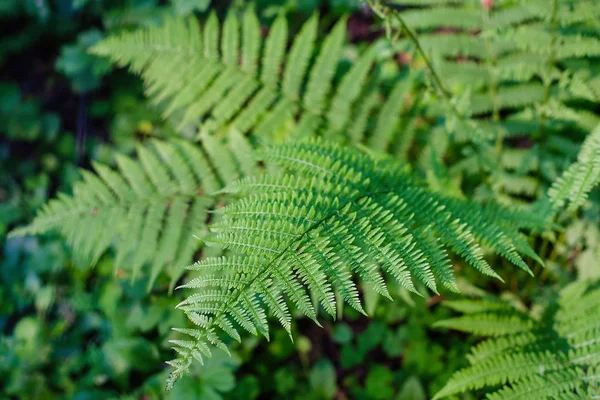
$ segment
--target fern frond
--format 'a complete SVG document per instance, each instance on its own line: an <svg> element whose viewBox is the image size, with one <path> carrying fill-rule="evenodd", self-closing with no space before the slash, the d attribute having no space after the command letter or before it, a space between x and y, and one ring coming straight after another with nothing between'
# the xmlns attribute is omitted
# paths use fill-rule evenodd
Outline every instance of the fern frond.
<svg viewBox="0 0 600 400"><path fill-rule="evenodd" d="M243 197L219 210L221 218L213 227L214 235L207 240L207 244L228 249L237 255L201 261L191 267L202 274L182 287L187 288L203 288L201 292L192 295L180 305L192 319L201 318L203 322L195 335L196 344L190 349L179 346L177 352L183 356L171 362L174 369L169 385L187 369L198 349L209 344L224 327L236 326L253 333L269 334L263 316L270 310L289 332L292 306L318 323L319 307L334 317L338 308L344 306L337 299L364 313L358 290L359 284L370 286L382 296L390 297L385 281L394 280L408 291L418 293L417 286L423 285L436 292L439 286L458 291L448 251L458 255L468 264L487 275L500 278L483 257L482 244L529 272L518 251L529 248L526 243L513 241L519 234L520 225L517 211L509 211L501 207L448 198L429 192L391 159L374 159L360 152L318 140L312 140L271 147L264 154L265 161L276 164L287 172L282 175L243 179L227 189ZM545 225L544 218L525 224L539 227ZM231 337L238 338L237 330L228 329Z"/></svg>
<svg viewBox="0 0 600 400"><path fill-rule="evenodd" d="M455 373L447 384L436 394L435 399L484 388L488 389L487 399L576 398L585 398L589 395L599 396L600 392L597 372L600 367L600 323L600 290L597 282L582 282L572 284L561 291L560 295L548 306L541 319L536 319L515 308L507 302L472 300L462 300L461 307L470 313L465 316L438 322L436 326L456 329L490 337L473 348L468 358L471 365ZM485 330L481 331L480 326L486 326ZM511 325L510 321L520 321Z"/></svg>
<svg viewBox="0 0 600 400"><path fill-rule="evenodd" d="M573 211L577 209L583 205L592 189L600 183L600 125L598 125L594 131L588 136L582 145L578 156L578 160L569 167L553 184L547 193L557 209L568 203L568 210Z"/></svg>
<svg viewBox="0 0 600 400"><path fill-rule="evenodd" d="M113 245L116 251L115 268L129 270L134 280L143 266L149 266L150 276L149 287L163 269L167 268L173 283L181 276L183 266L188 265L199 244L195 235L201 235L206 229L207 211L214 201L210 194L221 188L223 184L244 176L251 176L252 168L242 173L242 165L227 147L207 139L204 143L205 153L185 140L175 140L171 142L151 141L151 146L139 146L137 150L138 160L123 156L117 156L118 171L101 164L94 164L94 173L85 170L81 171L83 179L74 186L72 196L61 194L43 207L30 225L15 230L9 234L15 236L44 233L50 230L58 230L68 241L75 253L93 265L106 250ZM245 138L231 136L231 148L241 147L238 152L249 152L248 148L244 148Z"/></svg>
<svg viewBox="0 0 600 400"><path fill-rule="evenodd" d="M94 47L92 52L106 56L119 65L128 66L145 80L148 97L163 110L164 117L177 121L181 130L200 125L203 133L210 134L220 131L236 130L243 135L255 133L269 142L291 136L300 138L323 132L336 133L339 141L352 126L350 117L355 110L361 109L369 75L377 64L375 46L369 48L353 62L352 67L338 79L346 38L346 18L341 18L325 37L317 42L319 19L316 13L303 25L293 41L288 42L289 32L285 15L281 14L273 23L266 38L262 40L258 19L253 9L249 7L240 17L232 10L221 26L215 14L211 15L201 28L195 19L181 20L170 20L162 26L143 29L110 37ZM369 97L372 106L383 104L381 96ZM379 88L378 94L385 94L385 88Z"/></svg>

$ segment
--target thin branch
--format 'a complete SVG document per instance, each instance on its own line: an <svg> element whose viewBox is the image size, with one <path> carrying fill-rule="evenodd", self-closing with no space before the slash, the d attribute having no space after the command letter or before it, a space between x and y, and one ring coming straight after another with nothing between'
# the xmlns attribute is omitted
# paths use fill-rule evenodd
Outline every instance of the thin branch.
<svg viewBox="0 0 600 400"><path fill-rule="evenodd" d="M553 79L552 78L552 73L554 62L555 45L557 38L557 22L558 0L554 0L553 2L551 18L550 22L552 30L552 34L550 44L550 50L549 57L547 61L546 70L543 78L544 84L544 97L542 102L539 131L537 137L542 138L544 133L546 122L546 112L545 108L550 100L550 92Z"/></svg>
<svg viewBox="0 0 600 400"><path fill-rule="evenodd" d="M452 99L452 95L445 87L439 75L433 66L431 61L422 47L416 35L406 23L398 11L385 4L380 0L365 0L374 13L382 19L386 25L386 32L389 38L391 36L391 25L388 17L391 17L399 23L402 29L397 32L393 39L397 38L400 34L404 31L415 47L420 56L422 57L433 79L438 90L449 103Z"/></svg>
<svg viewBox="0 0 600 400"><path fill-rule="evenodd" d="M414 46L417 52L424 60L426 67L432 78L436 90L444 101L450 113L457 119L468 125L474 132L483 133L485 135L489 133L479 127L476 121L465 115L457 109L454 103L452 93L447 90L440 76L434 67L430 59L424 50L416 34L410 28L401 15L401 13L388 5L382 0L364 0L377 16L378 16L384 21L387 37L394 41L404 32L407 36ZM392 36L392 26L389 18L392 18L402 27ZM485 147L488 145L479 135L474 135L473 141Z"/></svg>

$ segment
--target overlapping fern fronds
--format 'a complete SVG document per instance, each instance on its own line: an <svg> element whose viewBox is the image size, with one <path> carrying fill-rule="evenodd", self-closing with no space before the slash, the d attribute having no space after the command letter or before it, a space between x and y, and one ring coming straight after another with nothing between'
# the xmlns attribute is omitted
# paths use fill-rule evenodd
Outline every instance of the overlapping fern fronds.
<svg viewBox="0 0 600 400"><path fill-rule="evenodd" d="M92 266L112 244L116 250L115 267L130 270L133 279L144 265L150 266L150 285L161 271L167 266L173 285L182 272L182 267L191 263L199 242L196 236L206 231L206 212L214 201L211 195L225 184L242 177L252 175L258 166L244 162L244 158L252 157L249 145L239 133L231 132L229 148L210 137L205 137L202 142L204 151L183 139L170 142L152 141L151 146L138 146L138 160L119 155L115 158L118 166L117 172L106 165L94 164L95 173L85 170L81 171L83 179L74 186L72 196L61 194L43 207L30 225L13 231L11 235L39 234L51 230L58 230L68 241L76 255Z"/></svg>
<svg viewBox="0 0 600 400"><path fill-rule="evenodd" d="M547 307L539 318L502 300L462 300L445 303L450 307L464 313L464 316L438 322L437 326L459 330L489 338L474 347L468 357L470 366L458 371L433 399L437 399L469 391L484 389L488 391L486 398L496 400L509 399L518 400L550 398L573 399L596 398L600 396L600 283L580 281L572 284L563 289L557 299Z"/></svg>
<svg viewBox="0 0 600 400"><path fill-rule="evenodd" d="M196 19L169 20L163 26L144 29L108 38L93 49L96 54L105 55L120 65L129 65L133 71L141 75L146 83L148 96L165 111L163 116L177 120L180 129L200 123L201 130L209 133L232 127L245 135L252 133L271 140L292 137L305 137L319 132L357 142L365 139L368 124L378 125L372 141L376 147L384 147L398 130L398 122L404 109L409 107L404 100L411 90L410 81L402 81L388 90L381 87L375 70L376 52L373 46L366 50L339 79L346 37L346 18L341 18L325 37L317 41L319 20L318 15L313 15L302 27L292 42L288 43L288 25L285 15L281 14L270 27L267 37L263 40L258 19L252 8L248 8L240 18L233 9L221 25L213 12L201 28ZM383 97L390 97L388 102L383 101ZM356 116L350 124L350 115Z"/></svg>
<svg viewBox="0 0 600 400"><path fill-rule="evenodd" d="M568 202L568 209L572 211L583 205L592 189L600 183L600 124L594 131L587 137L582 146L578 156L578 160L569 167L554 183L548 192L549 196L556 207L562 207Z"/></svg>
<svg viewBox="0 0 600 400"><path fill-rule="evenodd" d="M375 48L368 49L338 83L334 85L334 75L338 69L345 38L345 20L338 23L318 48L316 44L318 15L307 21L292 44L289 56L285 56L288 34L286 18L282 15L275 21L266 40L262 40L257 17L251 8L240 18L232 11L221 26L215 14L210 15L202 30L195 19L167 21L163 26L143 29L110 38L96 46L94 52L108 55L119 64L127 64L143 76L152 99L163 106L166 117L179 113L184 123L202 120L202 128L196 138L201 146L197 150L192 143L176 145L194 154L173 153L205 171L210 182L198 182L198 191L210 193L239 178L256 174L258 168L252 155L253 147L246 135L250 130L258 132L267 141L275 141L295 135L310 135L326 127L326 135L341 139L347 130L347 141L366 142L373 148L384 150L395 141L413 80L402 79L392 85L384 102L376 78L367 76L375 70ZM100 198L95 185L111 184L84 171L85 183L78 184L74 197L62 197L48 205L29 227L16 230L13 234L33 234L56 228L61 230L73 245L76 254L93 264L112 243L116 243L118 267L128 264L135 273L145 264L152 263L152 281L166 264L186 265L191 259L191 245L184 245L185 251L177 249L178 236L173 236L166 228L181 236L182 231L202 234L203 221L192 230L185 226L195 218L188 219L178 228L166 225L171 218L184 217L193 199L193 193L181 192L161 181L145 188L130 203L113 206L108 197ZM155 174L151 150L142 150L140 179L146 180ZM144 184L135 182L136 176L127 177L128 168L121 159L121 172L131 189ZM164 204L148 208L148 202L156 196L164 197ZM121 219L122 214L106 215L105 209L124 214L122 228L109 218ZM171 205L172 197L184 194L185 199ZM125 197L113 191L107 192L125 203ZM350 113L356 113L356 120L349 125ZM168 247L162 248L153 245L164 241ZM148 245L138 246L141 240L148 241ZM368 95L364 103L358 100L364 95ZM160 178L168 179L168 173L162 173ZM372 124L372 135L365 134ZM85 228L98 230L93 234ZM169 166L158 165L159 170Z"/></svg>
<svg viewBox="0 0 600 400"><path fill-rule="evenodd" d="M560 101L568 101L585 98L596 103L600 100L597 79L573 60L600 56L600 41L597 27L592 23L600 14L600 5L593 1L551 0L526 0L511 2L495 2L490 10L485 9L479 1L463 0L448 2L433 2L425 0L394 0L396 4L413 7L401 14L409 26L420 33L419 40L426 53L437 58L437 66L443 78L452 85L459 84L462 90L467 88L473 91L470 112L475 116L514 110L519 111L537 104L543 107L534 111L560 120L566 117L566 113L556 110L554 115L549 106L549 95ZM599 120L589 113L578 121L587 132L595 127L589 123ZM507 135L521 133L505 126ZM397 44L401 48L408 42L402 41Z"/></svg>
<svg viewBox="0 0 600 400"><path fill-rule="evenodd" d="M368 285L382 296L390 297L385 281L393 280L409 291L416 292L419 284L437 292L440 286L457 291L449 252L459 255L465 263L490 276L499 277L483 257L482 246L486 246L526 271L531 272L520 253L538 259L518 229L544 227L545 219L535 214L511 211L498 206L448 198L429 192L391 159L374 159L360 152L319 140L311 140L272 147L265 152L265 160L280 166L286 172L281 175L244 179L228 187L228 192L246 195L218 211L222 214L207 244L231 250L230 256L203 260L190 267L201 274L182 287L198 290L179 305L196 325L196 329L182 329L192 339L173 341L180 358L169 362L174 367L170 384L186 370L193 360L210 356L213 345L227 349L219 334L223 331L239 341L239 328L268 337L267 313L272 313L289 333L292 306L318 323L319 308L334 317L344 302L364 314L359 294L359 285Z"/></svg>
<svg viewBox="0 0 600 400"><path fill-rule="evenodd" d="M495 1L489 10L477 0L440 1L418 0L380 1L408 7L400 13L405 23L417 33L419 44L432 63L452 99L451 103L469 123L459 120L446 107L430 106L431 115L445 115L447 129L460 141L467 139L487 140L496 146L481 146L468 157L473 159L461 164L471 174L488 170L495 172L488 181L493 197L507 198L533 197L556 178L564 163L576 155L570 149L580 144L587 133L594 129L600 121L595 110L600 102L599 80L588 66L589 61L600 55L600 30L595 22L600 14L600 3L594 1L542 0ZM536 154L538 168L527 171L512 171L502 164L502 157L497 154L500 148L515 146L514 142ZM404 51L415 43L408 39L400 39L396 45L397 50ZM570 135L563 135L567 128ZM569 145L554 145L558 142Z"/></svg>

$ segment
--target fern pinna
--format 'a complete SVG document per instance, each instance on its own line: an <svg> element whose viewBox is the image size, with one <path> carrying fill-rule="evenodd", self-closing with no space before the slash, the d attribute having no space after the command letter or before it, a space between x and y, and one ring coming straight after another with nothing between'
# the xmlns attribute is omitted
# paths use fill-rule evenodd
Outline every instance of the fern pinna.
<svg viewBox="0 0 600 400"><path fill-rule="evenodd" d="M290 304L318 323L319 306L333 317L344 302L364 314L356 281L372 287L378 294L390 298L385 279L392 279L411 292L417 292L417 285L423 284L437 293L439 285L457 292L449 250L484 274L499 277L484 259L482 245L487 246L529 273L529 269L519 253L537 258L518 228L539 228L545 221L536 215L509 211L498 206L442 197L431 193L390 159L376 160L360 152L317 140L274 146L265 151L264 161L277 165L285 171L281 175L244 179L226 189L232 193L247 195L219 210L222 218L213 227L214 235L206 240L207 244L231 250L231 256L204 259L189 268L201 274L181 287L200 290L178 305L198 327L179 330L193 339L173 341L180 358L169 362L174 368L169 385L189 367L192 360L210 356L212 345L227 349L219 333L223 331L236 340L240 339L239 328L268 337L267 312L272 313L289 333L291 321Z"/></svg>
<svg viewBox="0 0 600 400"><path fill-rule="evenodd" d="M529 313L509 302L495 299L448 301L446 305L466 315L438 322L437 327L454 329L489 338L474 347L468 357L470 366L458 371L433 399L437 399L469 391L486 389L488 400L543 399L592 399L600 397L600 282L579 281L564 288L556 299L541 312Z"/></svg>
<svg viewBox="0 0 600 400"><path fill-rule="evenodd" d="M245 176L250 176L258 167L244 160L252 154L249 145L240 134L232 130L227 147L211 137L204 138L202 148L184 140L175 140L171 142L152 141L150 146L138 146L138 160L120 155L116 157L118 172L103 164L94 164L95 174L85 170L80 171L84 179L74 186L72 196L62 194L44 206L30 225L11 232L12 236L43 233L52 230L58 230L68 241L73 248L75 256L92 266L110 246L116 249L115 268L126 268L134 279L144 265L150 266L149 288L161 271L166 268L171 278L171 287L182 274L182 267L190 263L199 243L197 236L206 231L207 210L212 207L215 199L213 193L222 188L223 184Z"/></svg>
<svg viewBox="0 0 600 400"><path fill-rule="evenodd" d="M290 137L306 137L320 132L329 137L356 142L365 141L369 125L375 126L370 141L383 150L399 133L398 124L403 112L412 108L408 101L413 79L393 81L388 90L380 81L377 67L375 46L367 47L344 74L343 58L346 41L346 19L342 18L321 41L317 43L319 20L317 13L304 23L292 42L288 44L288 24L284 13L277 17L270 28L266 40L262 38L259 20L251 7L240 16L232 9L221 25L213 12L201 27L195 18L184 20L169 20L160 27L153 27L111 37L95 46L93 52L104 55L120 65L129 65L134 72L141 74L147 86L147 94L163 111L164 116L176 122L180 129L186 131L200 124L201 132L210 133L234 129L245 135L255 134L269 142Z"/></svg>

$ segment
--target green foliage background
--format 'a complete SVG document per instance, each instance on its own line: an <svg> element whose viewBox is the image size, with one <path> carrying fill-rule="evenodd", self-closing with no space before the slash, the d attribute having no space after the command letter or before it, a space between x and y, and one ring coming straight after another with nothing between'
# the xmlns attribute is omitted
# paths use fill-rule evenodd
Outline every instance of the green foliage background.
<svg viewBox="0 0 600 400"><path fill-rule="evenodd" d="M169 373L164 362L173 356L167 340L172 327L185 326L184 314L172 311L182 299L182 293L170 294L168 280L164 279L148 293L146 281L132 281L127 271L115 271L113 255L104 255L94 269L73 254L56 233L6 239L7 231L30 222L38 209L58 192L69 192L78 178L77 169L98 162L113 164L115 153L130 155L138 142L175 136L174 130L144 98L141 81L87 50L109 34L160 22L168 16L206 15L210 5L222 16L231 2L241 6L243 1L191 0L154 1L66 0L54 1L14 0L0 3L0 24L4 25L0 45L0 267L0 397L12 399L240 399L276 398L307 399L428 399L445 385L453 372L468 365L464 356L477 339L468 335L432 328L433 323L457 315L440 304L452 294L409 296L403 289L392 287L394 303L366 293L366 306L370 319L348 308L340 322L325 321L321 329L305 318L293 325L294 342L281 326L273 326L269 343L250 336L232 348L232 358L219 352L202 366L196 364L171 392L164 393L164 383ZM481 289L510 301L520 297L524 306L548 300L573 277L599 278L597 262L600 245L597 205L587 208L577 221L568 213L559 220L566 228L557 234L547 232L534 240L547 258L547 269L535 266L536 280L503 266L507 283L493 282L465 268L458 283L465 294L481 294ZM289 13L291 21L304 21L318 8L325 21L334 21L345 13L352 15L356 37L378 31L379 23L354 0L255 0L255 5L262 24L268 25L282 9ZM505 196L508 203L516 192L505 175L472 190L478 198ZM455 192L460 183L447 178L465 165L449 170L427 170L428 183L440 191ZM445 148L449 158L480 162L469 158L471 146ZM382 76L393 76L400 69L394 61L383 65ZM485 175L485 167L469 169L468 177ZM435 147L423 153L438 161ZM563 163L574 160L576 144ZM351 43L346 50L352 54L360 47ZM508 169L530 172L524 165ZM479 398L477 393L459 398ZM463 82L452 82L459 91ZM549 173L546 181L558 175Z"/></svg>

